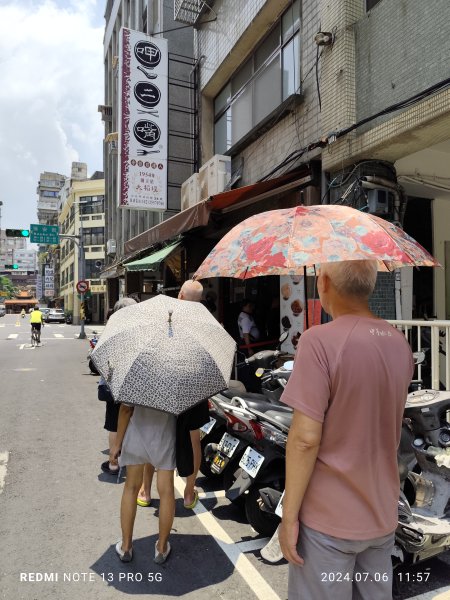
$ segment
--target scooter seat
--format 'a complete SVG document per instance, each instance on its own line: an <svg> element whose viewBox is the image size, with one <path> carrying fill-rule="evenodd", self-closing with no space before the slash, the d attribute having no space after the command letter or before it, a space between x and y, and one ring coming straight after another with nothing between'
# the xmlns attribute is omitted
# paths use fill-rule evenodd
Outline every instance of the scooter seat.
<svg viewBox="0 0 450 600"><path fill-rule="evenodd" d="M266 416L276 421L280 422L284 426L289 428L292 422L293 413L292 409L287 408L286 406L287 410L280 411L279 409L275 410L270 410L265 412Z"/></svg>
<svg viewBox="0 0 450 600"><path fill-rule="evenodd" d="M220 393L230 399L237 396L245 401L249 400L258 401L266 401L264 395L258 393L244 392L239 392L232 388L228 388Z"/></svg>

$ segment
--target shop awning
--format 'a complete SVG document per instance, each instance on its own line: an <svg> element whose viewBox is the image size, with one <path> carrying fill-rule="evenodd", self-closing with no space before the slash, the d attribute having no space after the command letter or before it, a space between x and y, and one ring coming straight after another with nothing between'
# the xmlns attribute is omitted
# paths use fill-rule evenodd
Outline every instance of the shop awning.
<svg viewBox="0 0 450 600"><path fill-rule="evenodd" d="M130 258L160 242L170 240L183 233L199 227L203 227L208 224L211 213L215 211L224 212L240 208L250 203L255 203L268 197L283 193L296 188L310 185L313 179L310 165L308 164L279 177L219 193L179 213L126 242L124 246L125 254Z"/></svg>
<svg viewBox="0 0 450 600"><path fill-rule="evenodd" d="M127 263L124 264L126 271L155 271L159 269L161 263L173 253L180 245L182 241L178 241L155 252L144 258Z"/></svg>

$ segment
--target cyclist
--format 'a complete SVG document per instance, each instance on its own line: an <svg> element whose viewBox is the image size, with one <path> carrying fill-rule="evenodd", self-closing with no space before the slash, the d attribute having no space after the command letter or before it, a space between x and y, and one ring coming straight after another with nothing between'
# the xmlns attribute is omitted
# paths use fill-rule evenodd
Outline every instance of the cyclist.
<svg viewBox="0 0 450 600"><path fill-rule="evenodd" d="M30 316L30 321L32 332L34 328L35 329L36 329L38 333L37 339L37 343L40 344L40 339L41 327L42 327L44 323L43 319L43 315L38 306L36 305L33 310Z"/></svg>

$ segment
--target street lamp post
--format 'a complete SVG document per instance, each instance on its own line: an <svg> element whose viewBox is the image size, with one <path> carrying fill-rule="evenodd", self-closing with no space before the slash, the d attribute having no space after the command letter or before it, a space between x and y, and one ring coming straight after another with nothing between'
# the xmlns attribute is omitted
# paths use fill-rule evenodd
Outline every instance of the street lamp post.
<svg viewBox="0 0 450 600"><path fill-rule="evenodd" d="M71 235L61 234L58 236L62 239L70 239L77 245L78 249L78 272L80 279L84 280L85 274L85 267L84 250L83 239L82 226L79 230L79 235ZM85 328L85 320L84 297L84 293L80 293L80 301L83 308L82 319L80 319L80 332L78 338L81 339L86 339Z"/></svg>

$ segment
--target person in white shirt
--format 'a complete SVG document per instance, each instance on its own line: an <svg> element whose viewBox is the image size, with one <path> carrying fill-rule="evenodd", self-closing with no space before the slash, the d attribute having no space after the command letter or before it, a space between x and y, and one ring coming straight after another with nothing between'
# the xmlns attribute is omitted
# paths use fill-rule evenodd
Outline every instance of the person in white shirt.
<svg viewBox="0 0 450 600"><path fill-rule="evenodd" d="M243 303L241 311L238 317L238 325L240 337L243 341L245 345L249 345L260 340L260 333L257 327L253 316L254 304L252 301L246 299ZM247 348L248 355L251 356L255 353L252 348Z"/></svg>

